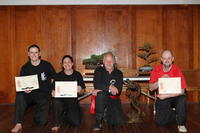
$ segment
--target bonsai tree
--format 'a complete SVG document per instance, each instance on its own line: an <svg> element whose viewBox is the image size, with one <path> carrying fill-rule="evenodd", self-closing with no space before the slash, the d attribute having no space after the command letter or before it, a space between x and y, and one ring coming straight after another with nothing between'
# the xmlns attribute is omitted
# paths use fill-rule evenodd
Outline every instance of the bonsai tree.
<svg viewBox="0 0 200 133"><path fill-rule="evenodd" d="M145 43L143 46L139 47L139 51L141 51L141 53L138 53L137 56L145 60L145 65L143 66L151 66L149 64L158 60L157 59L156 57L149 57L152 55L156 53L154 49L153 48L150 43Z"/></svg>
<svg viewBox="0 0 200 133"><path fill-rule="evenodd" d="M96 55L94 54L90 56L92 57L83 60L83 65L85 65L85 68L88 69L94 69L98 66L103 64L103 58L104 54L111 53L113 53L109 51L107 52L106 52L100 55Z"/></svg>

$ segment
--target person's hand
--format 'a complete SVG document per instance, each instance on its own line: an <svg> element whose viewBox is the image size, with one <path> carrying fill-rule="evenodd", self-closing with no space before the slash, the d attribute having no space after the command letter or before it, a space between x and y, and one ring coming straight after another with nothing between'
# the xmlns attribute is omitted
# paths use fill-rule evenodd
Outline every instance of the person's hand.
<svg viewBox="0 0 200 133"><path fill-rule="evenodd" d="M80 93L82 89L81 86L77 86L77 93Z"/></svg>
<svg viewBox="0 0 200 133"><path fill-rule="evenodd" d="M52 90L51 94L53 98L54 96L55 98L55 90Z"/></svg>
<svg viewBox="0 0 200 133"><path fill-rule="evenodd" d="M169 78L169 75L167 74L165 74L161 77L164 78Z"/></svg>
<svg viewBox="0 0 200 133"><path fill-rule="evenodd" d="M110 90L112 95L117 95L118 94L118 90L115 86L111 85L109 86L109 90Z"/></svg>
<svg viewBox="0 0 200 133"><path fill-rule="evenodd" d="M97 96L97 93L103 90L94 89L96 90L93 90L92 94L93 96Z"/></svg>
<svg viewBox="0 0 200 133"><path fill-rule="evenodd" d="M158 82L154 82L156 83L150 83L149 86L149 90L152 91L156 90L158 87Z"/></svg>
<svg viewBox="0 0 200 133"><path fill-rule="evenodd" d="M160 100L164 100L164 99L168 98L169 95L162 94L158 94L157 96Z"/></svg>
<svg viewBox="0 0 200 133"><path fill-rule="evenodd" d="M27 93L27 94L32 92L32 90L26 90L23 92Z"/></svg>

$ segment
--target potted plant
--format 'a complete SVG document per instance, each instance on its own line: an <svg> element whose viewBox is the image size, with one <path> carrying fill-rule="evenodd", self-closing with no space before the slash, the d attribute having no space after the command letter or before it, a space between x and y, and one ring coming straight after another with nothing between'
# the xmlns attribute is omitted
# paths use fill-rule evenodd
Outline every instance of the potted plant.
<svg viewBox="0 0 200 133"><path fill-rule="evenodd" d="M138 57L145 60L145 65L139 68L139 71L144 71L142 72L147 71L148 71L148 72L152 70L153 68L154 67L150 66L150 64L158 60L157 59L156 57L150 57L154 54L156 54L155 50L154 49L150 43L145 43L144 45L139 47L139 51L142 51L136 55L138 56Z"/></svg>
<svg viewBox="0 0 200 133"><path fill-rule="evenodd" d="M106 52L100 55L96 55L94 54L90 56L92 57L83 60L83 65L85 65L85 69L94 69L98 66L103 65L103 58L104 54L111 53L113 53L109 51L107 52Z"/></svg>

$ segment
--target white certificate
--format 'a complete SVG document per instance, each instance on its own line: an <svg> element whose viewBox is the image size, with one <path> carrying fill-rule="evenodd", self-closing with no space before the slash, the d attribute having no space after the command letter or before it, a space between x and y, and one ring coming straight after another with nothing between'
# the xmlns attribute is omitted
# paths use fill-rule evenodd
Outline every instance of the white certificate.
<svg viewBox="0 0 200 133"><path fill-rule="evenodd" d="M180 94L182 92L181 85L181 78L179 77L175 77L171 78L159 78L158 82L159 86L159 94Z"/></svg>
<svg viewBox="0 0 200 133"><path fill-rule="evenodd" d="M23 76L15 77L16 91L17 92L28 90L32 90L39 89L38 75L31 75L29 76Z"/></svg>
<svg viewBox="0 0 200 133"><path fill-rule="evenodd" d="M77 82L75 81L56 81L55 84L55 97L60 98L73 98L77 97Z"/></svg>

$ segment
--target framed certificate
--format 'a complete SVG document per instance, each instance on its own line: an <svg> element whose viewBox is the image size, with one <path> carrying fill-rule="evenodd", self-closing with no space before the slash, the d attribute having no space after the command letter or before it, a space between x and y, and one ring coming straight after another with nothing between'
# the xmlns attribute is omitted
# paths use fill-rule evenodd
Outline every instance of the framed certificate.
<svg viewBox="0 0 200 133"><path fill-rule="evenodd" d="M18 92L28 90L32 90L39 89L38 75L31 75L29 76L23 76L15 77L16 92Z"/></svg>
<svg viewBox="0 0 200 133"><path fill-rule="evenodd" d="M158 82L159 86L159 94L178 94L182 92L181 85L181 78L179 77L174 77L170 78L159 78Z"/></svg>
<svg viewBox="0 0 200 133"><path fill-rule="evenodd" d="M73 98L77 97L77 82L75 81L56 81L55 84L55 97L58 98Z"/></svg>

